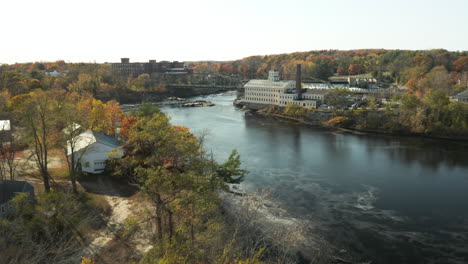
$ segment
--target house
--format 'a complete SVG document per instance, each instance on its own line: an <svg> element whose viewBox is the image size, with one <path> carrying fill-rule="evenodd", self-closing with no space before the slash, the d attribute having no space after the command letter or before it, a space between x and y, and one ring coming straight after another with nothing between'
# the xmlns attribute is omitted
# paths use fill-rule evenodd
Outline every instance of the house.
<svg viewBox="0 0 468 264"><path fill-rule="evenodd" d="M465 92L462 92L454 96L453 95L453 100L457 100L456 101L468 103L468 91L463 91Z"/></svg>
<svg viewBox="0 0 468 264"><path fill-rule="evenodd" d="M70 72L66 71L59 71L53 70L55 71L46 71L45 74L47 76L58 77L65 76Z"/></svg>
<svg viewBox="0 0 468 264"><path fill-rule="evenodd" d="M115 137L91 130L87 130L76 137L71 141L69 141L67 155L72 156L72 148L73 146L74 157L77 164L81 164L81 171L89 173L96 174L104 172L107 160L112 157L119 158L123 156L123 151L119 142Z"/></svg>
<svg viewBox="0 0 468 264"><path fill-rule="evenodd" d="M0 182L0 217L6 217L12 213L12 199L19 193L28 193L28 200L34 201L34 187L29 183L25 181L18 181L4 180Z"/></svg>

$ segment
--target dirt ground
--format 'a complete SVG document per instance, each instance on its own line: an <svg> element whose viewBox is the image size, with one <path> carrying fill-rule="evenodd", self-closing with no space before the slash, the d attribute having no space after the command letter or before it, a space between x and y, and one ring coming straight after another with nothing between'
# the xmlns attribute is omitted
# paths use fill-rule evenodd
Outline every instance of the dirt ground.
<svg viewBox="0 0 468 264"><path fill-rule="evenodd" d="M151 237L151 232L144 232L144 228L138 231L129 238L122 237L126 219L133 217L141 220L140 212L145 206L136 192L136 189L124 183L121 183L103 175L100 175L93 178L88 177L85 181L80 181L81 186L89 193L100 196L108 202L111 208L110 214L107 218L107 225L93 236L89 245L84 251L84 256L91 257L104 263L127 263L130 261L139 259L145 253L152 248Z"/></svg>

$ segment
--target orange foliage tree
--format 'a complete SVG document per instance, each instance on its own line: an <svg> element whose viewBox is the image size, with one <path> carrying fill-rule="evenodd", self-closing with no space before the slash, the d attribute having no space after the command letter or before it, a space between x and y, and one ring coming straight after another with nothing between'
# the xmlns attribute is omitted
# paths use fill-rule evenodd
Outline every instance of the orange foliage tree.
<svg viewBox="0 0 468 264"><path fill-rule="evenodd" d="M116 132L116 130L119 126L124 118L125 115L118 102L114 100L110 100L112 101L108 101L105 105L105 109L104 109L106 117L106 122L107 120L108 124L106 133L114 136Z"/></svg>
<svg viewBox="0 0 468 264"><path fill-rule="evenodd" d="M122 137L122 138L127 139L129 138L129 134L134 125L137 123L139 117L127 115L123 119L120 126L120 133Z"/></svg>

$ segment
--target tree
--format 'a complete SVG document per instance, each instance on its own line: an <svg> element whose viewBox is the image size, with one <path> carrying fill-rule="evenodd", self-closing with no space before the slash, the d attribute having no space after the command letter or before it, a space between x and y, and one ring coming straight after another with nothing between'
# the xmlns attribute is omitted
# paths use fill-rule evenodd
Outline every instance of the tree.
<svg viewBox="0 0 468 264"><path fill-rule="evenodd" d="M241 163L240 159L240 155L236 149L233 149L228 159L225 163L218 165L218 167L216 171L217 175L217 176L221 178L223 182L231 184L237 184L241 183L244 179L245 175L249 172L240 168Z"/></svg>
<svg viewBox="0 0 468 264"><path fill-rule="evenodd" d="M428 81L427 86L428 84L428 88L437 89L441 89L447 91L450 86L451 81L450 80L450 76L448 72L445 68L444 66L435 66L426 76L426 77Z"/></svg>
<svg viewBox="0 0 468 264"><path fill-rule="evenodd" d="M457 59L457 60L453 62L454 68L455 70L460 72L464 71L468 71L468 56L463 56Z"/></svg>
<svg viewBox="0 0 468 264"><path fill-rule="evenodd" d="M347 98L351 93L351 92L345 89L337 88L333 89L330 89L325 95L325 102L330 105L332 106L339 107L343 107L348 105L349 103L349 99Z"/></svg>
<svg viewBox="0 0 468 264"><path fill-rule="evenodd" d="M440 109L448 105L450 101L449 102L449 98L447 95L443 90L437 89L432 89L434 90L430 90L424 97L423 100L426 105L432 108L435 108Z"/></svg>
<svg viewBox="0 0 468 264"><path fill-rule="evenodd" d="M121 123L124 117L124 113L120 106L118 102L114 100L110 100L112 101L108 101L105 105L105 113L106 117L105 121L109 122L108 127L106 133L113 136L116 134L117 129Z"/></svg>
<svg viewBox="0 0 468 264"><path fill-rule="evenodd" d="M120 134L124 139L128 139L129 135L130 132L132 128L136 123L138 121L138 117L129 115L126 115L123 119L120 126Z"/></svg>
<svg viewBox="0 0 468 264"><path fill-rule="evenodd" d="M329 60L325 59L319 59L315 60L311 68L310 76L323 80L328 80L329 77L333 75L334 71L334 68L332 64Z"/></svg>
<svg viewBox="0 0 468 264"><path fill-rule="evenodd" d="M7 131L5 127L1 128L0 135L0 180L5 180L9 178L10 180L14 180L15 176L15 172L18 164L18 160L16 158L16 154L18 150L18 144L14 141L12 128L10 126L10 130Z"/></svg>
<svg viewBox="0 0 468 264"><path fill-rule="evenodd" d="M50 176L48 168L49 156L49 151L57 142L58 135L57 126L58 117L61 115L58 101L54 100L56 95L63 93L60 91L53 91L47 92L40 90L36 90L30 94L30 98L20 105L18 110L15 113L23 129L21 131L22 137L31 149L36 164L42 177L43 182L46 192L50 192L50 184L49 182Z"/></svg>
<svg viewBox="0 0 468 264"><path fill-rule="evenodd" d="M419 106L420 102L420 101L417 96L416 96L413 94L406 94L402 96L401 97L402 105L405 109L410 110L414 110Z"/></svg>
<svg viewBox="0 0 468 264"><path fill-rule="evenodd" d="M363 66L360 64L351 64L348 69L349 75L358 75L362 73L363 71Z"/></svg>
<svg viewBox="0 0 468 264"><path fill-rule="evenodd" d="M84 116L82 112L78 110L77 106L80 96L75 93L67 93L62 99L61 112L59 116L60 127L62 136L60 145L66 159L69 170L69 175L72 185L73 193L78 193L76 181L80 168L81 163L80 163L82 155L85 153L85 150L77 151L77 144L80 139L79 135L87 129L88 125L88 116Z"/></svg>

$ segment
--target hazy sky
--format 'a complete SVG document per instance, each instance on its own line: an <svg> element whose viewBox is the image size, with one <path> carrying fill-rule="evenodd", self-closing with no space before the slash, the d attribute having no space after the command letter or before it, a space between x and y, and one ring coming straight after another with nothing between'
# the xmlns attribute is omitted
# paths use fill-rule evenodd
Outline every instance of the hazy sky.
<svg viewBox="0 0 468 264"><path fill-rule="evenodd" d="M323 49L351 49L374 48L399 49L425 49L442 48L450 50L468 50L468 0L389 0L385 1L373 0L223 0L79 0L1 0L0 5L0 62L7 63L34 61L54 61L59 59L75 62L109 62L118 61L122 57L130 57L132 61L146 61L150 59L187 61L194 60L231 60L253 55L273 54Z"/></svg>

